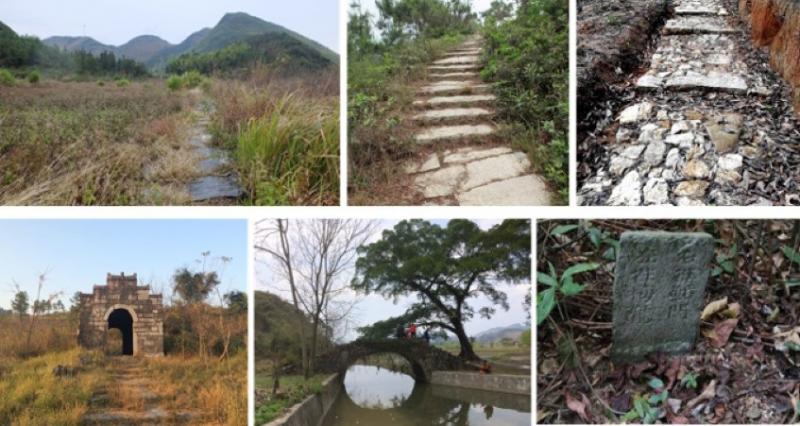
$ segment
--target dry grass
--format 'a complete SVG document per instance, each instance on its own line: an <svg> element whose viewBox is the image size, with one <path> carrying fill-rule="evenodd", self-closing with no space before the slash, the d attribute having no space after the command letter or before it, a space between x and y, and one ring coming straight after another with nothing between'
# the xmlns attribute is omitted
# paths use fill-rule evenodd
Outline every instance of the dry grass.
<svg viewBox="0 0 800 426"><path fill-rule="evenodd" d="M57 377L52 374L52 370L59 365L75 366L79 364L79 357L97 359L96 355L77 349L72 349L66 351L54 352L24 360L0 356L0 424L21 425L70 425L77 424L88 409L88 403L95 389L106 380L106 375L101 369L84 367L74 376Z"/></svg>
<svg viewBox="0 0 800 426"><path fill-rule="evenodd" d="M27 340L27 333L31 326L31 316L20 317L16 315L0 315L0 358L30 357L47 353L74 349L77 345L76 337L77 319L71 317L67 314L52 314L36 318L31 335L30 346Z"/></svg>
<svg viewBox="0 0 800 426"><path fill-rule="evenodd" d="M188 127L187 98L170 93L160 80L137 82L125 87L101 86L94 83L46 81L37 86L0 88L0 204L13 205L107 205L174 204L185 202L185 196L178 190L191 176L192 155L187 146L186 131Z"/></svg>
<svg viewBox="0 0 800 426"><path fill-rule="evenodd" d="M255 69L246 81L217 81L212 92L217 108L213 124L213 132L218 144L232 151L241 182L248 196L248 203L259 205L337 205L339 198L339 99L338 71L332 70L322 75L280 76L263 69Z"/></svg>

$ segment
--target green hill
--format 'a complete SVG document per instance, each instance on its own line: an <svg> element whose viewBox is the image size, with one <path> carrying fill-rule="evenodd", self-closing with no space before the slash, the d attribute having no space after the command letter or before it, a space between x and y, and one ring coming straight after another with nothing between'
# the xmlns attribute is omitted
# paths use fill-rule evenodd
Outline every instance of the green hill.
<svg viewBox="0 0 800 426"><path fill-rule="evenodd" d="M92 54L97 55L107 51L117 54L117 48L114 46L103 44L90 37L53 36L41 41L47 45L71 52L82 50Z"/></svg>
<svg viewBox="0 0 800 426"><path fill-rule="evenodd" d="M117 54L121 56L141 62L147 62L155 55L166 48L171 46L171 44L164 40L156 36L150 35L142 35L131 40L127 43L117 48Z"/></svg>
<svg viewBox="0 0 800 426"><path fill-rule="evenodd" d="M254 306L255 314L254 323L255 345L254 344L256 360L275 360L275 353L280 354L281 363L299 365L301 360L300 333L298 327L299 319L305 316L293 307L292 304L271 293L257 290L254 293ZM311 334L312 326L310 320L306 317L307 337Z"/></svg>

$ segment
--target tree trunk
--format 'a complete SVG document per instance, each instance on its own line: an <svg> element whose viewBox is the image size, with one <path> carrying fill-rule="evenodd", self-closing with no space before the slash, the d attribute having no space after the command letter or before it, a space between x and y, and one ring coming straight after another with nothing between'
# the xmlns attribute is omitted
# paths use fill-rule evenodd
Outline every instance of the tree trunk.
<svg viewBox="0 0 800 426"><path fill-rule="evenodd" d="M459 321L454 321L454 331L459 341L461 349L460 350L459 357L471 361L480 360L480 358L475 354L473 350L472 345L463 327L463 324Z"/></svg>

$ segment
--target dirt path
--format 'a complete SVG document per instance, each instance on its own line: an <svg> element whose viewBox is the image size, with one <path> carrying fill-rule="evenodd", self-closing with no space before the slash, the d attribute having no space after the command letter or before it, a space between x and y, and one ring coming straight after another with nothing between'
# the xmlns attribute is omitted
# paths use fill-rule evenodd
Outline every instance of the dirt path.
<svg viewBox="0 0 800 426"><path fill-rule="evenodd" d="M193 204L230 204L241 198L243 192L229 162L227 153L223 150L212 146L211 142L213 138L209 131L210 118L214 111L214 107L209 99L203 98L195 109L196 119L190 133L190 143L200 160L198 164L200 177L189 183L187 190Z"/></svg>
<svg viewBox="0 0 800 426"><path fill-rule="evenodd" d="M147 367L145 362L132 357L118 357L113 363L110 382L107 387L96 391L92 399L89 411L84 418L82 424L91 425L130 425L203 424L203 414L199 412L185 411L171 411L163 407L161 397L154 391L155 385L147 376Z"/></svg>
<svg viewBox="0 0 800 426"><path fill-rule="evenodd" d="M616 118L597 138L603 152L597 157L582 160L592 162L593 174L582 185L578 195L580 205L767 205L772 204L759 180L772 180L774 172L760 165L783 126L764 106L770 96L780 94L780 88L766 61L751 61L751 53L754 49L745 28L720 0L678 0L673 2L674 14L665 23L662 34L643 74L635 75L629 83L635 88L633 96Z"/></svg>
<svg viewBox="0 0 800 426"><path fill-rule="evenodd" d="M492 121L494 96L490 92L489 86L479 81L480 40L473 37L429 66L429 81L417 91L414 103L416 110L410 118L418 127L413 139L422 147L422 156L405 165L404 172L410 176L414 187L425 205L548 205L550 198L543 179L531 172L531 165L525 153L494 142L496 128Z"/></svg>

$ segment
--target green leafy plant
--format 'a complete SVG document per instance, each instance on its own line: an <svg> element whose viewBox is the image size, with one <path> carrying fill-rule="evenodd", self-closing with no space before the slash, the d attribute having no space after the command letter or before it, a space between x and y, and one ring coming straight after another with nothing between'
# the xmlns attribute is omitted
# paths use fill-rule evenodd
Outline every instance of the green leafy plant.
<svg viewBox="0 0 800 426"><path fill-rule="evenodd" d="M599 263L589 262L576 264L569 267L563 272L559 278L553 265L548 262L549 268L549 272L537 272L537 281L549 287L537 294L537 325L542 323L550 314L556 303L556 293L558 292L567 297L575 296L581 292L585 286L575 281L573 277L578 274L591 271L597 269L600 265Z"/></svg>
<svg viewBox="0 0 800 426"><path fill-rule="evenodd" d="M29 73L27 78L29 83L34 84L38 83L40 81L41 75L38 70L34 70Z"/></svg>
<svg viewBox="0 0 800 426"><path fill-rule="evenodd" d="M680 384L685 387L688 388L696 389L697 387L697 375L694 373L690 372L685 374L681 380Z"/></svg>
<svg viewBox="0 0 800 426"><path fill-rule="evenodd" d="M726 252L720 252L716 257L714 266L711 274L715 277L721 275L722 273L726 273L730 274L734 272L734 260L736 256L737 252L737 245L733 244L730 249Z"/></svg>
<svg viewBox="0 0 800 426"><path fill-rule="evenodd" d="M652 377L648 382L648 386L654 390L654 393L648 397L647 394L635 397L633 403L633 408L622 416L621 420L628 422L638 420L645 424L650 424L655 423L660 416L661 412L659 407L668 399L668 391L664 388L664 384L662 380L656 377Z"/></svg>
<svg viewBox="0 0 800 426"><path fill-rule="evenodd" d="M0 85L7 86L14 86L16 82L16 80L14 76L9 70L5 69L0 69Z"/></svg>
<svg viewBox="0 0 800 426"><path fill-rule="evenodd" d="M792 248L788 246L783 246L782 251L785 257L793 263L800 266L800 254ZM800 279L795 278L787 280L784 284L788 287L793 287L800 286Z"/></svg>
<svg viewBox="0 0 800 426"><path fill-rule="evenodd" d="M119 87L125 87L129 85L130 85L130 81L124 78L122 78L117 80L116 81L116 85Z"/></svg>

